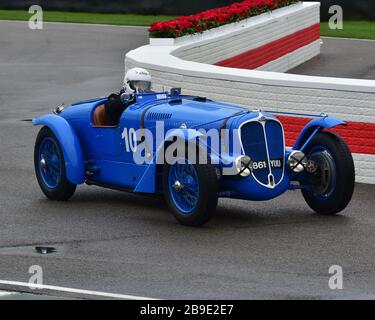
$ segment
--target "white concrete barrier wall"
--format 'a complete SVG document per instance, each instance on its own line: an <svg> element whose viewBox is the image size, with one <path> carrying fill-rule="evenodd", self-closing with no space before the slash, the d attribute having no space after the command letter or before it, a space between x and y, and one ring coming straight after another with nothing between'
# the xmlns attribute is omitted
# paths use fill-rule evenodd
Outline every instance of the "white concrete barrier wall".
<svg viewBox="0 0 375 320"><path fill-rule="evenodd" d="M253 17L232 25L215 29L206 33L200 37L185 37L181 40L175 43L180 46L174 53L174 55L184 60L192 61L210 64L215 64L227 59L237 56L254 49L260 48L288 36L305 30L320 23L320 3L301 3L276 10L272 12L263 14L257 17ZM309 44L308 55L296 54L296 62L290 63L295 66L308 60L320 53L320 41L315 41L315 44ZM273 65L272 71L284 72L289 70L289 64L282 63ZM289 62L295 56L292 52L288 58ZM263 55L266 56L270 48L265 48ZM292 41L291 45L298 45L297 41ZM199 45L195 42L199 40ZM262 69L262 66L256 68Z"/></svg>
<svg viewBox="0 0 375 320"><path fill-rule="evenodd" d="M177 56L184 52L192 49L192 43L184 39L175 43L165 42L172 45L150 45L139 48L128 53L125 60L126 69L134 67L145 67L152 73L155 90L162 90L163 86L176 87L181 87L184 93L208 97L217 100L237 104L251 109L258 108L275 111L319 114L323 112L349 122L349 127L338 131L346 139L354 153L358 182L370 183L375 184L375 81L302 76L271 72L222 67L205 63L184 60ZM282 116L281 119L286 129L289 145L308 119L303 116ZM271 62L263 67L267 70L279 69L279 64L293 65L286 56ZM309 53L309 47L298 49L297 55L301 55L301 62ZM194 39L194 46L200 47L200 40ZM319 42L312 45L320 46ZM201 41L207 40L202 36ZM237 32L232 30L228 32Z"/></svg>

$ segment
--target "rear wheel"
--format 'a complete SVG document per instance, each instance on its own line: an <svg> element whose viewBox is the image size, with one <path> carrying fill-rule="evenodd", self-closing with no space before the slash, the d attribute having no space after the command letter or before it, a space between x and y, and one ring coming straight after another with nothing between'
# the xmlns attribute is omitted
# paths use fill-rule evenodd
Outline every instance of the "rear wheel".
<svg viewBox="0 0 375 320"><path fill-rule="evenodd" d="M181 224L189 226L200 226L207 223L216 209L218 201L218 181L215 167L208 162L208 164L192 164L187 158L181 159L176 163L172 165L165 164L163 171L163 185L166 202L175 217Z"/></svg>
<svg viewBox="0 0 375 320"><path fill-rule="evenodd" d="M38 182L41 189L46 196L48 198L52 200L65 201L71 198L75 192L76 188L76 184L72 184L67 180L66 173L65 162L62 150L59 142L53 133L48 127L44 127L39 133L35 143L34 156L34 162L35 170Z"/></svg>
<svg viewBox="0 0 375 320"><path fill-rule="evenodd" d="M327 132L321 132L314 137L306 151L307 158L315 162L316 166L316 172L309 174L305 183L303 191L303 195L308 205L316 212L323 215L334 215L344 210L350 202L354 191L355 181L355 169L352 155L345 141L339 136L335 134Z"/></svg>

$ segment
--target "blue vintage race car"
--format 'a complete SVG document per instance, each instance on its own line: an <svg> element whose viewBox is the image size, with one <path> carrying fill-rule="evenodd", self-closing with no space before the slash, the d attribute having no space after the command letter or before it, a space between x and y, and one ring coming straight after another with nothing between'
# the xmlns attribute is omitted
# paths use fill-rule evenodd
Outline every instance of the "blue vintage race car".
<svg viewBox="0 0 375 320"><path fill-rule="evenodd" d="M338 136L328 130L346 123L326 115L316 116L301 133L293 148L286 148L283 126L274 114L257 110L250 111L244 108L214 101L201 97L181 95L179 89L168 92L136 94L133 101L120 116L117 124L109 123L105 107L108 97L74 104L67 108L58 107L54 113L33 120L33 124L43 126L36 140L34 160L36 175L42 191L51 200L63 201L72 198L78 184L87 184L144 194L164 195L167 203L177 220L185 225L198 226L206 223L215 211L219 196L256 201L270 200L283 194L288 190L300 189L309 206L317 213L325 215L334 215L345 209L351 200L355 182L355 173L352 155L346 143Z"/></svg>

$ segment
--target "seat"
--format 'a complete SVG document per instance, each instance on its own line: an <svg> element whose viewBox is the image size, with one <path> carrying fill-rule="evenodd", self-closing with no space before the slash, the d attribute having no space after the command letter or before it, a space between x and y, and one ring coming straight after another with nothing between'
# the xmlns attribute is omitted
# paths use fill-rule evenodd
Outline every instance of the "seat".
<svg viewBox="0 0 375 320"><path fill-rule="evenodd" d="M110 99L104 104L100 105L96 107L93 113L93 126L101 128L117 128L120 120L121 116L128 106L135 102L132 100L127 103L123 103L118 96L118 99Z"/></svg>
<svg viewBox="0 0 375 320"><path fill-rule="evenodd" d="M106 126L107 122L106 112L105 109L105 105L103 104L104 105L100 105L95 109L93 117L94 121L94 126Z"/></svg>
<svg viewBox="0 0 375 320"><path fill-rule="evenodd" d="M99 105L94 111L93 117L94 123L94 127L101 128L114 128L118 126L116 126L108 125L106 110L104 103L103 105Z"/></svg>

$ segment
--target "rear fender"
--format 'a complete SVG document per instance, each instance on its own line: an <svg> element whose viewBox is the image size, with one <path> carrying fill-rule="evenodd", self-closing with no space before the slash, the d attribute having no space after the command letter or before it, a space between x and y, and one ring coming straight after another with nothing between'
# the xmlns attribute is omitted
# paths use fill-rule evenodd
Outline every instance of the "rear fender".
<svg viewBox="0 0 375 320"><path fill-rule="evenodd" d="M55 115L47 115L33 120L33 125L38 126L45 126L49 128L55 135L59 142L64 155L66 171L67 178L70 183L75 184L83 184L85 181L85 172L84 163L81 145L76 134L73 129L67 121L63 118L59 116Z"/></svg>
<svg viewBox="0 0 375 320"><path fill-rule="evenodd" d="M308 123L301 133L293 148L295 150L304 151L311 141L315 135L325 129L331 129L338 126L347 126L346 123L338 119L332 117L326 116L327 117L322 117L315 119Z"/></svg>

